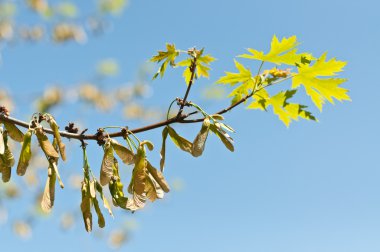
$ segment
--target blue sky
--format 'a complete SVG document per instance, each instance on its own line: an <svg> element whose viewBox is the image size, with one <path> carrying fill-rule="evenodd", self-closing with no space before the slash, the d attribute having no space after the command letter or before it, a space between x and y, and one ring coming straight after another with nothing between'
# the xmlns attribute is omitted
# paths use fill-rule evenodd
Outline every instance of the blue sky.
<svg viewBox="0 0 380 252"><path fill-rule="evenodd" d="M247 1L174 1L132 0L123 16L113 19L113 29L102 37L90 39L86 45L72 44L57 46L48 43L7 46L2 50L2 64L0 68L0 83L15 96L27 97L42 90L52 82L64 85L82 80L93 73L96 62L107 57L117 58L122 72L109 83L124 83L133 79L138 67L168 42L175 43L179 48L202 47L218 59L212 66L211 79L199 81L192 92L190 99L194 101L199 98L202 85L211 85L226 71L233 71L233 58L249 47L267 51L273 34L279 37L296 35L302 43L301 48L318 56L328 50L328 55L349 62L342 76L350 80L345 84L353 101L325 106L322 114L312 108L320 122L295 122L288 129L271 113L245 110L242 106L227 115L225 120L238 131L234 136L236 148L235 153L230 153L214 138L210 138L203 157L195 159L169 145L166 175L171 182L180 177L184 182L184 190L171 192L164 201L152 204L145 210L134 214L119 212L114 220L106 219L111 226L127 219L137 220L138 228L131 233L130 241L122 248L129 251L188 251L333 252L380 251L380 196L378 155L380 147L378 108L380 88L377 82L380 30L379 2L375 1ZM13 235L9 227L0 226L1 246L16 251L45 251L49 249L56 251L106 251L108 247L104 241L86 233L79 222L74 230L63 234L59 229L57 218L53 217L39 221L31 240L21 241ZM173 97L181 96L185 88L179 73L170 72L164 79L153 83L154 95L146 103L165 107ZM57 213L65 207L75 208L80 195L64 191L57 194ZM102 118L88 114L87 124L94 130L110 120L116 124L125 125L118 113ZM72 151L72 158L63 170L73 171L81 166L80 155ZM99 165L99 148L95 146L90 149L90 161L95 170ZM15 114L24 118L30 111L28 104L20 99ZM211 112L228 104L228 100L212 102L201 100ZM152 140L159 147L161 131L156 130L140 136ZM56 112L63 123L78 116L75 111ZM186 124L176 128L190 138L196 130ZM159 156L157 150L150 155L157 164ZM28 20L30 16L24 15L19 21ZM81 3L82 10L86 8L86 4Z"/></svg>

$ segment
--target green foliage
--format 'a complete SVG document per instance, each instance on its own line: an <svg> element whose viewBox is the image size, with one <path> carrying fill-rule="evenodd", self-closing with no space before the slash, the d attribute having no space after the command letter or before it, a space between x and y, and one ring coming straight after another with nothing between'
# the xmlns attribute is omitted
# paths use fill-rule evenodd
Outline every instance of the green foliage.
<svg viewBox="0 0 380 252"><path fill-rule="evenodd" d="M266 111L269 106L272 106L274 114L287 126L294 120L298 120L299 118L317 121L313 114L306 110L307 106L289 101L295 94L300 86L304 86L307 94L318 109L322 112L322 107L326 100L333 104L335 99L341 101L350 99L347 93L348 90L339 86L347 80L340 78L335 78L336 74L342 71L346 63L335 59L326 60L328 54L324 53L319 59L314 58L310 53L298 53L298 42L296 36L284 38L280 41L275 35L272 40L270 51L266 55L264 52L249 48L248 51L252 54L243 54L238 57L261 61L261 65L257 75L253 76L251 71L240 63L235 60L235 65L238 70L237 73L228 72L215 83L233 86L234 88L230 95L233 104L251 97L252 101L248 106L249 109L260 109ZM270 95L268 89L272 86L277 86L281 83L292 79L291 89L280 90L277 94ZM265 63L276 64L274 68L261 72L262 68ZM281 70L281 65L289 65L296 69L287 69Z"/></svg>

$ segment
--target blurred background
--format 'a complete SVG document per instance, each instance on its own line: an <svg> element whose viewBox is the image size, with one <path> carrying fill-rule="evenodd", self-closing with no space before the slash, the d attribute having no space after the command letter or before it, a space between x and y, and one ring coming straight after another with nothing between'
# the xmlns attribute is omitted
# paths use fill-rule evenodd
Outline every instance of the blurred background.
<svg viewBox="0 0 380 252"><path fill-rule="evenodd" d="M353 1L263 1L241 0L230 1L118 0L78 1L54 0L1 0L0 5L0 103L10 109L13 117L26 120L36 111L47 111L53 114L62 128L70 121L92 133L99 127L114 125L136 127L163 120L170 101L183 95L186 89L180 69L169 69L162 80L150 81L158 68L147 60L169 42L184 50L194 46L201 48L218 59L211 66L210 79L198 79L189 98L211 112L229 105L228 90L213 84L226 71L234 71L233 57L245 52L248 47L267 51L274 33L279 37L296 35L302 43L301 49L317 56L328 50L328 56L349 62L342 77L350 79L344 86L350 90L351 102L325 106L322 114L310 106L320 122L299 121L286 128L271 112L251 111L239 107L226 115L226 122L234 128L235 152L231 154L213 135L209 138L204 155L196 159L180 151L168 141L165 176L173 189L166 197L133 214L115 209L114 219L104 213L107 225L103 230L95 227L91 234L85 232L80 210L80 182L82 178L82 154L79 141L66 141L68 161L59 167L66 186L65 190L57 189L55 206L51 215L44 215L38 210L39 198L46 179L46 164L37 155L24 178L13 175L11 184L0 183L0 239L2 248L14 251L82 251L126 250L131 251L217 251L348 252L380 250L380 196L378 156L380 148L378 109L380 88L377 82L380 30L379 3L373 0ZM148 154L158 168L161 130L157 129L138 135L154 142L156 149ZM90 166L98 175L102 156L102 149L93 142L88 148ZM176 130L192 140L199 127L194 125L177 125ZM132 167L122 166L122 174L128 182ZM253 62L240 60L254 69L258 68Z"/></svg>

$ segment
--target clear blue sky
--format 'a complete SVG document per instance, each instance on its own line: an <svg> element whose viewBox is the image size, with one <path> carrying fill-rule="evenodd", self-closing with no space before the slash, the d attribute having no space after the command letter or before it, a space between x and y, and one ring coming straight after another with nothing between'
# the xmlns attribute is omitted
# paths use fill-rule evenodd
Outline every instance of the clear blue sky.
<svg viewBox="0 0 380 252"><path fill-rule="evenodd" d="M34 45L25 44L3 48L2 54L3 63L0 67L0 83L15 96L26 97L41 90L49 84L58 82L63 85L81 80L91 74L97 61L109 57L117 58L123 70L112 82L121 83L133 80L137 67L168 41L184 49L194 46L203 47L219 60L213 64L210 80L196 83L201 86L211 84L226 71L233 70L233 57L243 52L248 47L266 50L273 35L282 36L297 35L304 49L318 55L327 50L330 55L349 62L343 75L350 80L344 86L350 90L351 102L326 105L322 114L316 113L320 123L304 122L293 123L288 130L273 114L239 108L228 114L227 121L238 131L234 136L237 151L230 153L212 137L206 148L205 156L195 159L169 145L166 175L171 182L180 177L185 182L184 190L171 192L165 201L153 203L145 210L134 214L119 212L114 220L108 218L107 223L115 223L129 219L136 219L139 227L131 233L130 242L122 249L128 251L158 251L279 252L376 252L380 251L380 171L378 161L380 146L379 128L380 88L377 76L379 72L380 6L378 1L253 1L247 0L215 1L133 0L123 16L115 19L113 30L102 37L91 39L85 46L74 44L56 46L45 43ZM66 233L59 231L57 218L54 217L38 222L32 240L20 241L7 226L0 226L1 248L14 251L68 251L108 251L106 243L85 232L80 221L74 230ZM165 80L154 83L154 97L147 103L164 107L170 99L184 93L179 74L169 74ZM64 207L76 207L80 195L63 191L57 194L57 216ZM73 157L62 170L74 171L82 166L79 155L72 153ZM90 153L92 166L97 169L101 150L95 146ZM104 119L89 115L87 123L94 128L105 125ZM63 124L77 115L75 111L57 111ZM152 139L159 147L161 131L156 130L141 136ZM195 132L188 126L179 126L180 130L189 136ZM112 119L115 124L125 124L116 113ZM23 107L17 107L16 114L22 117L26 114ZM195 87L191 100L197 99L200 88ZM206 102L210 110L216 110L219 105ZM159 156L157 151L150 155L157 163Z"/></svg>

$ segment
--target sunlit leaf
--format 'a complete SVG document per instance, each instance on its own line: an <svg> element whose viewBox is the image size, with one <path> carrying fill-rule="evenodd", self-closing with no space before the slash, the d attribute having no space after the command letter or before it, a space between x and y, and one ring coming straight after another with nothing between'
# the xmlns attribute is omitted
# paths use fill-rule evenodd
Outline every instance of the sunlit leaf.
<svg viewBox="0 0 380 252"><path fill-rule="evenodd" d="M270 50L268 54L264 54L264 52L249 48L248 51L252 54L244 54L239 56L239 57L258 60L261 61L274 63L278 65L283 64L292 65L294 66L301 63L305 61L310 61L312 58L311 54L305 53L297 54L297 47L299 44L295 35L288 38L283 37L280 42L274 34L272 41Z"/></svg>
<svg viewBox="0 0 380 252"><path fill-rule="evenodd" d="M326 100L333 104L334 104L334 99L341 101L346 100L350 101L350 97L347 95L348 90L340 87L341 84L347 81L346 79L338 78L333 78L337 73L341 72L346 64L346 62L338 61L334 58L326 61L327 53L324 53L314 64L310 65L298 65L298 73L295 73L293 76L292 88L296 88L302 85L305 87L306 92L311 98L313 102L318 108L322 112L322 107Z"/></svg>
<svg viewBox="0 0 380 252"><path fill-rule="evenodd" d="M167 43L166 46L166 51L158 51L158 54L154 56L150 59L151 62L155 62L160 63L162 60L163 62L160 67L156 74L154 75L153 79L157 78L159 74L161 77L162 78L163 77L168 64L169 64L173 67L176 65L175 62L176 57L179 55L179 51L177 50L176 49L174 44L171 44Z"/></svg>

